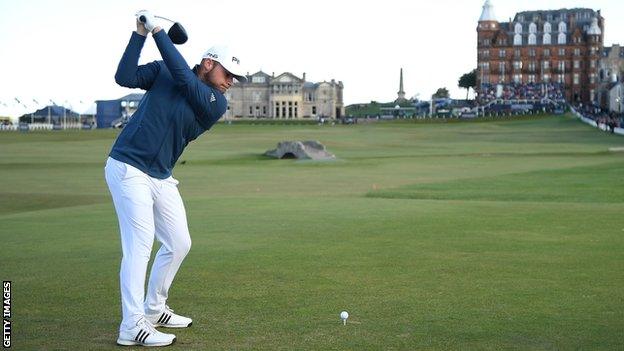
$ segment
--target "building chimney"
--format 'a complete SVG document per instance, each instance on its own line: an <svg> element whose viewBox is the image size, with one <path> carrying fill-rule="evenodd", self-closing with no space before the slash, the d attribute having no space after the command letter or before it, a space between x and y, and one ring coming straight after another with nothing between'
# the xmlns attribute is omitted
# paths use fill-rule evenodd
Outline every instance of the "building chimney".
<svg viewBox="0 0 624 351"><path fill-rule="evenodd" d="M306 74L307 73L303 72L303 76L302 80L305 81L306 79Z"/></svg>

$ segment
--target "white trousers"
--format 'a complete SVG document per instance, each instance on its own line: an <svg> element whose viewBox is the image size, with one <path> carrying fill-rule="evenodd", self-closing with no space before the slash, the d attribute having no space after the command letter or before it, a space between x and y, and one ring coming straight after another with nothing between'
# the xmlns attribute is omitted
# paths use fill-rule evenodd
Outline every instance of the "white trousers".
<svg viewBox="0 0 624 351"><path fill-rule="evenodd" d="M119 330L133 328L137 321L146 314L157 314L164 310L170 286L181 264L191 247L191 241L188 229L185 209L177 187L178 181L171 177L164 179L153 178L134 167L109 157L105 169L105 177L112 196L119 223L123 256L121 261L120 280L122 311L123 318ZM146 294L144 290L147 267L155 237L161 244L153 263Z"/></svg>

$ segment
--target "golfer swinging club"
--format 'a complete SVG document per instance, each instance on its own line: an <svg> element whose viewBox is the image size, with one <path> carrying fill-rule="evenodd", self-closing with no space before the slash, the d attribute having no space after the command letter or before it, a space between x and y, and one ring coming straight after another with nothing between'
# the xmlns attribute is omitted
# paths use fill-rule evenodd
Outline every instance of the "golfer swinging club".
<svg viewBox="0 0 624 351"><path fill-rule="evenodd" d="M187 144L209 129L225 113L227 104L224 94L235 78L240 81L246 81L238 58L232 55L227 47L219 46L209 49L203 56L202 61L191 70L150 12L141 10L137 15L137 29L132 35L119 64L115 77L116 82L122 86L143 89L147 91L133 116L117 138L106 162L105 175L119 221L123 257L120 270L120 286L123 318L119 330L118 345L167 346L175 341L175 335L157 331L154 327L186 328L192 325L192 319L174 313L166 304L169 289L176 274L191 245L184 205L177 187L178 181L172 177L172 170ZM139 66L138 60L148 32L152 33L163 60ZM162 244L155 257L150 275L146 295L144 285L154 237Z"/></svg>

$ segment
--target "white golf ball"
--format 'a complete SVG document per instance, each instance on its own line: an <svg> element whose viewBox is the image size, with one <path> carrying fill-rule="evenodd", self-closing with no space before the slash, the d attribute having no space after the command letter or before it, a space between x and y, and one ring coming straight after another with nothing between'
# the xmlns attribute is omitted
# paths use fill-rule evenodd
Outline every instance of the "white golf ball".
<svg viewBox="0 0 624 351"><path fill-rule="evenodd" d="M341 319L345 320L349 317L349 313L346 311L342 311L340 314Z"/></svg>

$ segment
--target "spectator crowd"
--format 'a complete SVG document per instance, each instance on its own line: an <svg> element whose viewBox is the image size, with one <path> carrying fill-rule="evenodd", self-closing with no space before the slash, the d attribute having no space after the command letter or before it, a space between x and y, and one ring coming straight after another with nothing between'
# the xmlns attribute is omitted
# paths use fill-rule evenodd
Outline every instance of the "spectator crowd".
<svg viewBox="0 0 624 351"><path fill-rule="evenodd" d="M510 84L482 84L481 93L479 97L479 103L484 104L499 99L507 101L513 100L536 101L541 101L545 99L549 99L558 102L563 102L564 98L564 90L562 85L557 83L530 83L526 84L512 83Z"/></svg>

